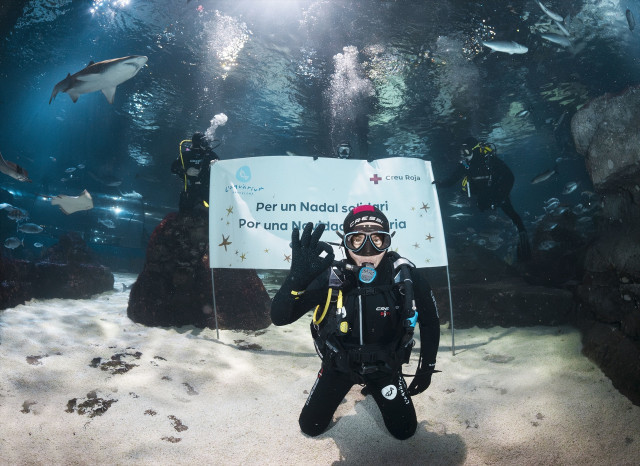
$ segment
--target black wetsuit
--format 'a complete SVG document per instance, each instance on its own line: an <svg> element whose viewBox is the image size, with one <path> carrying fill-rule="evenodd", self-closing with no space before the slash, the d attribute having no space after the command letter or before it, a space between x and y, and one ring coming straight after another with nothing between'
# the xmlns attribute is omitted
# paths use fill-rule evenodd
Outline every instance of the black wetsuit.
<svg viewBox="0 0 640 466"><path fill-rule="evenodd" d="M478 208L482 211L500 207L516 226L520 233L526 230L521 218L512 206L509 196L514 183L514 175L508 166L495 155L475 154L469 163L463 162L457 168L449 177L441 182L437 182L438 186L449 187L466 176L471 195L476 196Z"/></svg>
<svg viewBox="0 0 640 466"><path fill-rule="evenodd" d="M380 367L367 373L347 371L337 365L335 359L325 354L316 380L300 415L299 422L301 430L307 435L316 436L324 432L331 421L335 410L354 384L363 382L374 398L382 414L386 427L395 438L404 439L411 437L417 428L416 414L400 366L390 370ZM385 287L386 292L373 294L361 293L363 313L362 321L364 346L360 346L358 314L358 294L349 293L357 289L357 279L353 273L345 272L344 303L350 323L350 333L342 340L345 348L351 349L360 348L365 350L387 345L399 335L398 331L403 322L402 297L389 286ZM412 269L412 276L420 330L420 351L422 359L421 367L434 367L440 336L439 321L436 304L428 282ZM283 285L272 301L271 317L274 325L285 325L295 321L320 304L320 311L324 308L328 292L328 272L315 280L298 300L294 299L289 290ZM377 275L371 284L360 283L361 288L371 291L392 284L393 265L388 253L376 269Z"/></svg>
<svg viewBox="0 0 640 466"><path fill-rule="evenodd" d="M182 157L179 156L172 164L171 171L179 177L183 183L183 188L180 199L180 212L189 211L196 207L204 207L203 201L209 202L210 164L212 160L218 160L219 158L215 152L207 147L198 147L196 148L185 148L182 153ZM186 187L184 183L186 175Z"/></svg>

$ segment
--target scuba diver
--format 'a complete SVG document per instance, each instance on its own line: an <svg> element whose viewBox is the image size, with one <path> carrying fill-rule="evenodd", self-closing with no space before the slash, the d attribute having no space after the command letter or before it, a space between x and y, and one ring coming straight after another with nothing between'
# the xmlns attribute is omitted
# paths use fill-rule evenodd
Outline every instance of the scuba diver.
<svg viewBox="0 0 640 466"><path fill-rule="evenodd" d="M337 146L336 151L338 158L342 159L346 159L350 158L352 148L349 142L347 141L343 141Z"/></svg>
<svg viewBox="0 0 640 466"><path fill-rule="evenodd" d="M197 132L192 135L192 140L185 140L180 143L179 150L179 157L171 164L171 172L177 175L180 179L184 181L184 188L180 195L179 210L181 213L195 210L206 210L209 206L209 196L210 164L212 160L219 160L218 156L209 145L203 133Z"/></svg>
<svg viewBox="0 0 640 466"><path fill-rule="evenodd" d="M531 252L527 232L521 218L512 205L509 196L514 183L514 176L511 170L502 160L497 157L495 145L481 142L470 136L463 143L460 150L461 159L458 168L446 179L442 181L432 181L436 186L449 187L462 178L462 188L470 198L473 193L477 199L477 205L480 211L500 207L503 211L512 221L518 230L519 235L518 258L523 261L530 260Z"/></svg>
<svg viewBox="0 0 640 466"><path fill-rule="evenodd" d="M292 260L290 272L272 301L271 318L275 325L282 326L295 321L314 308L311 330L316 350L322 361L316 380L299 417L299 424L303 433L310 436L320 435L330 423L337 408L354 384L364 385L363 395L372 395L383 416L385 426L394 437L403 440L413 436L417 427L417 418L411 397L425 391L429 386L434 372L440 334L438 311L430 285L416 270L410 261L389 250L392 236L386 216L376 206L362 205L353 209L344 219L341 245L348 251L348 259L334 262L334 254L330 245L319 240L326 226L321 223L314 230L312 222L306 224L300 237L298 228L292 231ZM420 329L420 355L414 379L407 388L401 366L408 362L414 342L413 335L417 321Z"/></svg>

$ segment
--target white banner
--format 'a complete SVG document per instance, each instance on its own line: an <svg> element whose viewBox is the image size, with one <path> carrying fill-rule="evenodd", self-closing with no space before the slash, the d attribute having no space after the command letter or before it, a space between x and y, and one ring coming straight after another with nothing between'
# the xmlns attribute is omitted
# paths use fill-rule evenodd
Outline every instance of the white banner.
<svg viewBox="0 0 640 466"><path fill-rule="evenodd" d="M267 156L214 161L211 166L209 228L210 266L217 268L289 269L291 262L291 234L294 227L301 229L306 222L323 223L327 226L321 240L330 243L340 243L339 231L348 212L355 206L363 204L375 204L388 218L393 236L391 249L410 260L418 267L435 267L448 265L440 208L430 162L414 158L389 158L377 160L370 163L366 161L294 156ZM345 257L342 248L333 245L337 260Z"/></svg>

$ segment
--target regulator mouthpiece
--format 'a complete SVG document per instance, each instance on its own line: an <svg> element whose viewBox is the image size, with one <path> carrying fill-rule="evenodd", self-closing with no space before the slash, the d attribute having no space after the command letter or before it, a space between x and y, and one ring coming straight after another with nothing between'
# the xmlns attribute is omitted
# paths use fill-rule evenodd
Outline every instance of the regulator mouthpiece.
<svg viewBox="0 0 640 466"><path fill-rule="evenodd" d="M375 269L371 263L364 263L358 274L358 277L361 282L367 284L372 282L375 278L377 273Z"/></svg>

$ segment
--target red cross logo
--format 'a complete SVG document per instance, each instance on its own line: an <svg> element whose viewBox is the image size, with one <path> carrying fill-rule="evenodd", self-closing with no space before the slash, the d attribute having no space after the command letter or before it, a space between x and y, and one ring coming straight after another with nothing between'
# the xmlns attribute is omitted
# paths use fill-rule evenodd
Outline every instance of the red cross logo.
<svg viewBox="0 0 640 466"><path fill-rule="evenodd" d="M379 178L377 174L373 174L375 175L371 178L370 177L370 181L373 181L376 185L379 183L377 182L383 179L380 176Z"/></svg>

